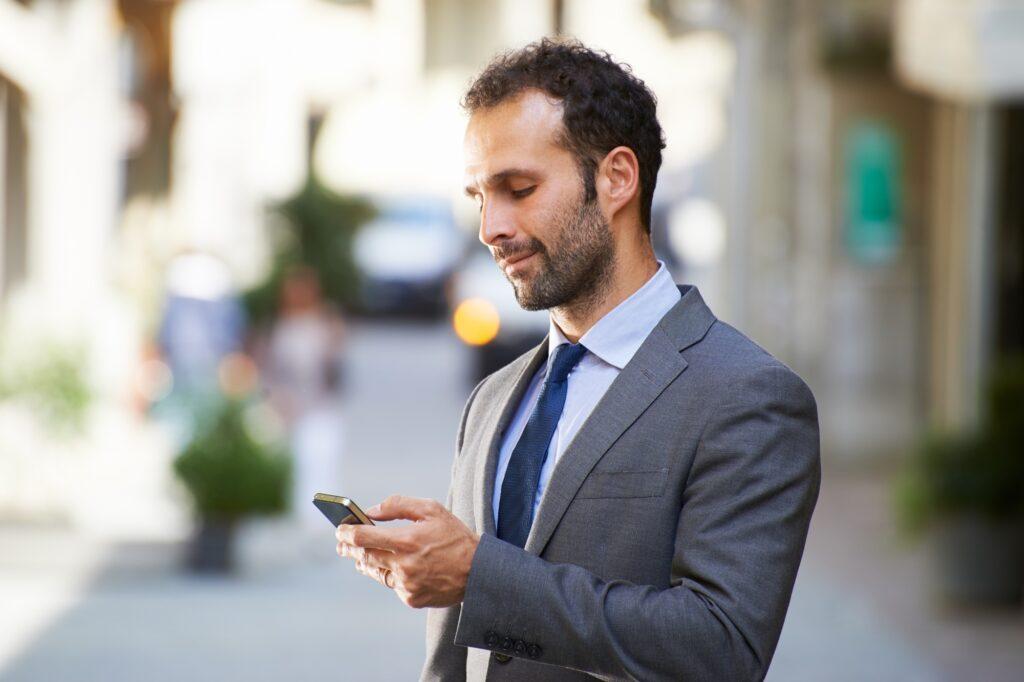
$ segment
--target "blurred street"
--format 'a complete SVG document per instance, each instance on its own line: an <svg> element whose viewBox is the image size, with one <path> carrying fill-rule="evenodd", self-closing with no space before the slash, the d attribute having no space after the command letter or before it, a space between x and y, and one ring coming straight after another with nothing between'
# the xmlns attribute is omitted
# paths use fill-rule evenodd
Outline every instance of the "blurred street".
<svg viewBox="0 0 1024 682"><path fill-rule="evenodd" d="M324 675L343 680L414 680L422 663L424 612L411 610L333 555L333 537L325 522L321 538L302 538L285 520L250 523L240 547L243 569L239 578L197 578L179 571L182 548L176 541L107 545L55 530L9 527L0 532L0 678L6 682L65 680L251 680L311 679ZM889 520L889 503L879 474L827 472L786 626L768 679L777 681L860 680L897 681L1016 680L1024 666L1024 620L1018 612L933 617L921 554L897 542ZM350 439L343 467L344 493L369 506L392 492L443 499L458 416L468 391L466 357L447 327L392 323L362 324L353 329L351 343L352 374L346 416ZM426 353L433 362L418 361Z"/></svg>
<svg viewBox="0 0 1024 682"><path fill-rule="evenodd" d="M196 578L180 571L182 548L176 542L102 547L71 534L21 528L0 532L0 662L0 678L7 680L226 680L310 679L321 675L354 680L399 680L416 678L423 655L424 612L410 610L383 588L359 575L335 555L333 532L325 519L320 538L301 537L288 521L253 521L241 541L242 575L236 578ZM394 492L444 500L456 428L468 388L459 346L447 328L394 325L361 326L352 333L350 390L345 421L351 428L343 464L344 490L328 491L349 496L367 507ZM18 634L23 649L9 638Z"/></svg>

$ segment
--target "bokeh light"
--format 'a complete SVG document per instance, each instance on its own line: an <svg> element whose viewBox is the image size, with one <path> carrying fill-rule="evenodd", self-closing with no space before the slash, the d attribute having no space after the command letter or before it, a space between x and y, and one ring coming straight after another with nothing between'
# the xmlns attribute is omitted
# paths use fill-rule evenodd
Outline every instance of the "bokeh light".
<svg viewBox="0 0 1024 682"><path fill-rule="evenodd" d="M482 346L492 341L497 335L500 329L500 318L497 310L493 304L485 299L479 298L472 298L461 302L457 307L453 315L453 326L458 337L465 343L475 346Z"/></svg>

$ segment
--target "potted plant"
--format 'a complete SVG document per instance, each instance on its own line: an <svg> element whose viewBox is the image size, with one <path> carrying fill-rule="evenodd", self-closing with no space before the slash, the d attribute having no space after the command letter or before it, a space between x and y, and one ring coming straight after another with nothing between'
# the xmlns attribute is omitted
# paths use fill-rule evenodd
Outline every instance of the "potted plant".
<svg viewBox="0 0 1024 682"><path fill-rule="evenodd" d="M999 363L986 387L983 417L977 429L968 432L929 436L915 452L899 485L897 501L904 526L914 533L928 532L933 550L939 591L947 600L959 603L1020 604L1024 590L1024 357Z"/></svg>
<svg viewBox="0 0 1024 682"><path fill-rule="evenodd" d="M201 572L227 572L233 568L233 537L238 521L250 515L280 513L286 509L290 475L290 461L283 449L255 437L248 425L246 417L246 405L242 400L226 398L197 429L194 436L174 462L175 471L191 495L198 519L197 526L188 554L188 567Z"/></svg>

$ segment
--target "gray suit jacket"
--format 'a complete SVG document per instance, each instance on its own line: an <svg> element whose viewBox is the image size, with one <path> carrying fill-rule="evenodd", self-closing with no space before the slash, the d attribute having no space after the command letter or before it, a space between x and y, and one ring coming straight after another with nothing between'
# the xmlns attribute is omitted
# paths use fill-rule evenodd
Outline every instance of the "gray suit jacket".
<svg viewBox="0 0 1024 682"><path fill-rule="evenodd" d="M821 480L816 405L811 391L797 375L729 325L716 319L693 286L681 286L682 299L664 316L608 390L556 465L523 550L496 538L491 502L501 436L536 370L547 356L546 342L480 382L468 400L459 429L448 506L457 517L482 534L461 605L428 611L425 680L754 680L765 676L780 634Z"/></svg>

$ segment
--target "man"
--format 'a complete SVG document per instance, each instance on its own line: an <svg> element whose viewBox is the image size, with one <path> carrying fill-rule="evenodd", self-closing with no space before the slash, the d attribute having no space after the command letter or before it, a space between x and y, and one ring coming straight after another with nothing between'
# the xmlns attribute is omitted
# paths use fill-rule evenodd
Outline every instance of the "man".
<svg viewBox="0 0 1024 682"><path fill-rule="evenodd" d="M652 197L663 145L652 93L626 69L579 44L544 40L498 58L473 83L464 101L470 117L465 139L467 191L480 205L480 239L490 248L524 308L550 310L550 335L544 343L482 381L469 397L460 425L447 508L433 501L394 496L368 511L375 520L411 519L417 522L397 527L341 526L338 553L355 558L358 570L392 588L411 607L429 606L424 680L527 680L748 680L764 678L780 633L819 487L820 471L816 406L810 390L793 372L731 327L715 318L693 286L677 287L654 255L649 236Z"/></svg>

